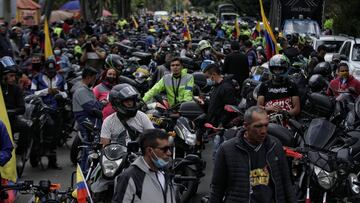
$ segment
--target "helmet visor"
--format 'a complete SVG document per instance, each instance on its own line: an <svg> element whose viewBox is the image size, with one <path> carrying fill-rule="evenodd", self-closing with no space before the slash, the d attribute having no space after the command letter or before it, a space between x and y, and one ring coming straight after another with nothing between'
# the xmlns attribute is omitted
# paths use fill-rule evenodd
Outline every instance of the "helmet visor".
<svg viewBox="0 0 360 203"><path fill-rule="evenodd" d="M287 70L285 67L279 66L274 66L270 67L271 72L276 75L279 75L284 74L288 71Z"/></svg>

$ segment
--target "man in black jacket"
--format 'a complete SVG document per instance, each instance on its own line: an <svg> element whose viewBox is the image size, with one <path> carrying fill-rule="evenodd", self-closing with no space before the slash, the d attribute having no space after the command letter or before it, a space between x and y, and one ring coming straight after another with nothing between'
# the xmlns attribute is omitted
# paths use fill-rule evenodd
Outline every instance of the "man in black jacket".
<svg viewBox="0 0 360 203"><path fill-rule="evenodd" d="M240 202L263 203L293 203L297 202L291 182L287 161L281 144L279 140L271 136L267 136L267 128L269 121L266 111L259 107L253 106L246 111L244 117L244 129L239 131L236 137L223 143L217 152L212 180L211 189L210 203L219 203L224 202L231 203Z"/></svg>
<svg viewBox="0 0 360 203"><path fill-rule="evenodd" d="M233 78L238 82L240 86L242 85L243 81L249 77L249 65L248 61L247 56L239 51L240 47L239 42L235 41L231 42L231 47L232 53L231 53L225 57L223 69L223 73L226 74L233 74Z"/></svg>
<svg viewBox="0 0 360 203"><path fill-rule="evenodd" d="M3 56L8 56L13 57L13 52L10 40L7 34L8 34L7 27L4 23L0 23L0 58L5 57Z"/></svg>
<svg viewBox="0 0 360 203"><path fill-rule="evenodd" d="M232 117L224 109L225 105L234 105L237 103L236 96L236 92L231 77L225 78L220 74L220 68L215 64L209 64L204 70L205 75L207 80L211 80L214 84L214 88L212 90L210 94L210 100L208 106L207 117L207 121L215 126L226 126L230 121ZM217 135L214 140L214 145L213 156L214 156L218 148L223 141L223 136Z"/></svg>
<svg viewBox="0 0 360 203"><path fill-rule="evenodd" d="M208 107L207 120L215 126L221 125L225 125L229 122L229 118L228 118L224 109L224 106L228 104L233 105L237 103L235 92L235 87L234 89L232 78L224 78L220 73L220 68L215 64L209 64L204 70L205 75L207 79L212 81L214 83L214 87L210 94L210 99Z"/></svg>

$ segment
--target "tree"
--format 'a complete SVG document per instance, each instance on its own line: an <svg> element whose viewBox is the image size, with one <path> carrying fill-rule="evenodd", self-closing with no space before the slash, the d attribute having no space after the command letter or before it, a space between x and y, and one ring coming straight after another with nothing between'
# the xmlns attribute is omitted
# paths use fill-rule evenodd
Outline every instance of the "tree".
<svg viewBox="0 0 360 203"><path fill-rule="evenodd" d="M360 36L360 18L358 14L358 13L360 6L360 1L358 0L327 0L326 5L325 14L328 15L334 19L334 29L335 33L341 33L356 37Z"/></svg>

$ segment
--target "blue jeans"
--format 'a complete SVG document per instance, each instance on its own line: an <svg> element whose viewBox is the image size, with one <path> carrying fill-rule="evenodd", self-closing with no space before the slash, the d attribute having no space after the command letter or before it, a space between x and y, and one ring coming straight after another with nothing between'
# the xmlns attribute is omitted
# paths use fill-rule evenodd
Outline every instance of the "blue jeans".
<svg viewBox="0 0 360 203"><path fill-rule="evenodd" d="M89 167L88 160L89 151L89 147L82 143L83 147L81 148L81 152L80 167L85 175ZM86 142L88 142L89 138L88 140L89 136L87 130L81 126L79 126L79 131Z"/></svg>
<svg viewBox="0 0 360 203"><path fill-rule="evenodd" d="M213 160L215 160L216 154L218 150L218 149L220 146L224 141L224 136L221 134L222 135L218 134L214 137L213 153Z"/></svg>

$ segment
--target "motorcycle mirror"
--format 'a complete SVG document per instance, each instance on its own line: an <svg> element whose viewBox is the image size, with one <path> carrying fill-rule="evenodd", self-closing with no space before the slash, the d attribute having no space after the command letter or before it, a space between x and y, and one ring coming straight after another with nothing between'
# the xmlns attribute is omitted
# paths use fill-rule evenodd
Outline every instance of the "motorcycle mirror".
<svg viewBox="0 0 360 203"><path fill-rule="evenodd" d="M348 148L342 148L344 149L340 149L337 153L337 154L336 158L338 159L346 162L349 161L350 155L350 149Z"/></svg>
<svg viewBox="0 0 360 203"><path fill-rule="evenodd" d="M230 105L226 105L224 106L224 110L226 110L228 112L232 113L236 113L240 112L237 108L236 106Z"/></svg>

